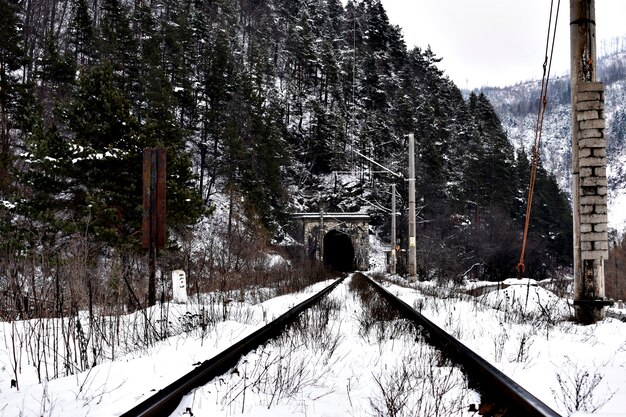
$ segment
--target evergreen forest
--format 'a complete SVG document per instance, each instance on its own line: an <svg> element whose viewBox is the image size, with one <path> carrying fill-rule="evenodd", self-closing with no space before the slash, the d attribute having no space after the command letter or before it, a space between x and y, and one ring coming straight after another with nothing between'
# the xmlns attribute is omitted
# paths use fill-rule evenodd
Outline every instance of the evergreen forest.
<svg viewBox="0 0 626 417"><path fill-rule="evenodd" d="M244 259L244 251L288 242L290 212L369 212L372 232L389 243L390 185L398 185L399 229L406 230L407 181L377 168L379 164L406 177L408 133L416 137L417 242L419 279L445 281L471 278L495 280L516 276L523 228L530 171L529 154L512 146L490 101L481 93L463 93L439 68L435 50L406 47L400 28L391 24L379 0L289 0L0 0L0 290L6 296L0 309L26 310L27 300L54 300L56 310L76 310L83 299L142 306L146 267L141 241L142 197L142 150L146 147L165 147L167 154L167 217L170 244L162 253L162 268L184 265L194 286L206 279L222 283L256 267ZM526 275L536 278L554 275L571 264L572 241L570 204L553 177L540 167L536 185L526 259ZM227 233L208 251L198 252L192 241L204 239L200 225L216 215L215 204L220 197L229 199ZM236 218L244 219L244 229L237 227ZM400 244L406 247L406 235L400 233Z"/></svg>

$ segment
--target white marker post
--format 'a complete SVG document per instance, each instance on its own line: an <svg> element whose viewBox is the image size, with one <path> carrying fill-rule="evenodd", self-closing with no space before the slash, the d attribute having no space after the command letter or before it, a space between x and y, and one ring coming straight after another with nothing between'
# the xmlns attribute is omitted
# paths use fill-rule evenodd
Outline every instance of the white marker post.
<svg viewBox="0 0 626 417"><path fill-rule="evenodd" d="M176 270L172 272L173 302L183 304L187 303L187 294L186 273L182 270Z"/></svg>

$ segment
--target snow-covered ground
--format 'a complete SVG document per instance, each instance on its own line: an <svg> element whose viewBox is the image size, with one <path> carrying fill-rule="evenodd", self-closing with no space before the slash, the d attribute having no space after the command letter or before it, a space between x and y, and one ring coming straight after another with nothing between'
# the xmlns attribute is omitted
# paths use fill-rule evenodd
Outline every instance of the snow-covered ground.
<svg viewBox="0 0 626 417"><path fill-rule="evenodd" d="M571 413L577 399L584 403L584 410L591 411L597 408L600 415L626 416L626 372L626 324L611 318L590 326L580 326L566 319L571 315L568 303L542 287L517 285L488 293L481 297L467 297L451 302L445 302L434 297L426 297L423 302L423 313L456 337L553 409L565 416ZM408 303L416 298L412 290L398 289L397 293Z"/></svg>
<svg viewBox="0 0 626 417"><path fill-rule="evenodd" d="M303 327L297 326L290 333L245 356L234 371L215 380L184 398L174 415L182 415L188 408L196 415L224 416L240 414L254 416L346 416L387 415L396 407L406 415L468 415L466 404L479 402L476 394L468 389L464 377L457 369L437 364L437 352L426 344L416 341L415 334L407 322L397 320L386 326L378 326L373 322L355 292L350 290L351 277L333 291L327 300L306 313L302 319Z"/></svg>
<svg viewBox="0 0 626 417"><path fill-rule="evenodd" d="M436 353L396 327L367 327L366 314L348 279L330 295L324 306L302 320L314 326L315 332L296 331L293 338L282 338L247 355L235 371L186 396L173 416L192 415L256 415L288 416L383 415L390 396L399 402L404 399L414 415L453 415L469 415L469 404L479 402L475 393L467 389L463 377L451 368L439 366ZM609 318L595 325L580 326L566 319L572 314L567 302L544 288L532 285L515 285L475 298L450 289L421 284L409 286L386 284L387 288L444 328L562 415L570 415L576 400L588 411L598 408L596 416L626 416L626 324ZM120 415L192 369L198 363L208 359L328 284L324 281L301 293L277 297L258 304L233 301L225 308L215 299L208 297L200 303L160 306L150 313L154 317L166 310L166 319L179 333L133 350L133 340L128 340L109 360L81 372L39 383L38 374L45 368L51 374L54 357L33 352L34 347L49 345L55 335L62 339L64 333L52 331L60 321L0 323L0 416L109 416ZM197 326L197 319L211 309L218 311L220 319L202 328ZM135 312L122 322L121 337L132 334L132 323L139 321ZM427 398L434 388L439 401L432 403L414 396L421 392ZM19 390L10 387L17 363ZM422 383L434 379L441 382L430 388ZM382 260L373 258L371 265L379 270ZM382 251L373 249L372 256L379 259ZM64 351L45 348L62 356ZM64 363L57 360L61 375ZM75 346L59 342L59 346Z"/></svg>

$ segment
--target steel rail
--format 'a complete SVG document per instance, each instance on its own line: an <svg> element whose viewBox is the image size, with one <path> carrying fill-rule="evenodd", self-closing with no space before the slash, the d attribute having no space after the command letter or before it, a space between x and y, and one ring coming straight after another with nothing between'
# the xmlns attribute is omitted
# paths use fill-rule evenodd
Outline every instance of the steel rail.
<svg viewBox="0 0 626 417"><path fill-rule="evenodd" d="M424 335L429 342L450 355L452 360L463 367L470 381L474 378L483 394L498 394L511 401L517 408L513 411L517 416L521 411L523 416L536 417L562 417L546 405L484 359L422 315L406 303L392 294L371 278L366 276L368 280L389 303L400 311L404 317L414 322L424 330ZM499 403L499 398L489 397Z"/></svg>
<svg viewBox="0 0 626 417"><path fill-rule="evenodd" d="M176 409L183 397L194 389L207 383L216 377L223 374L236 365L242 356L265 343L282 332L287 326L296 320L300 313L309 308L334 289L346 277L342 277L316 294L292 308L274 320L210 359L205 361L196 368L169 385L122 415L122 417L148 417L169 415Z"/></svg>

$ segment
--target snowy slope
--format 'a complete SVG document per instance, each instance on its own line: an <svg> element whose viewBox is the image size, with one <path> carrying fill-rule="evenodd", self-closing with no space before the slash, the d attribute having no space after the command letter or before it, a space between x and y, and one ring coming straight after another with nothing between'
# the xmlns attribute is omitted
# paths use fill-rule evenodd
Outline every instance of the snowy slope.
<svg viewBox="0 0 626 417"><path fill-rule="evenodd" d="M381 415L387 400L380 384L402 396L411 407L441 407L443 397L457 412L409 409L395 415L441 415L470 416L469 404L479 401L457 372L438 364L437 354L392 323L385 328L367 320L348 279L332 293L327 305L329 314L324 320L313 317L306 319L318 330L312 334L305 332L252 352L230 373L185 397L173 416L206 415L328 416L335 415ZM471 297L451 289L437 288L425 282L409 287L387 284L387 288L466 344L561 415L581 416L596 409L599 416L619 416L626 408L626 324L609 318L593 326L579 326L566 319L569 314L566 300L540 287L511 287L479 297ZM20 364L20 391L8 387L14 361L12 340L22 340L35 323L26 322L0 323L0 341L5 342L0 351L0 416L108 416L119 415L192 369L199 362L209 358L330 283L317 284L301 293L274 298L258 304L234 303L222 319L205 330L195 327L146 347L120 355L115 359L76 374L41 383L37 381L35 364L27 359L26 345L15 350ZM168 305L169 320L179 321L186 311L197 312L199 307L210 308L210 303L191 302L185 305ZM435 388L442 389L438 401L425 401L416 395ZM49 321L43 327L51 330L55 321ZM576 399L580 400L577 411L571 409ZM137 313L127 316L134 323ZM436 379L441 384L423 384ZM578 394L573 390L578 386L584 389ZM398 379L408 371L408 379ZM374 251L374 257L381 257L380 251ZM378 266L381 259L371 261ZM51 363L51 356L42 359Z"/></svg>
<svg viewBox="0 0 626 417"><path fill-rule="evenodd" d="M607 155L609 186L609 227L622 234L626 226L626 179L623 166L626 161L626 144L624 140L626 123L626 73L622 64L626 59L626 50L600 59L598 79L605 80L605 117L607 125L605 132L607 143ZM569 195L571 194L571 121L569 77L559 77L550 81L548 105L543 125L543 132L541 136L541 162L546 169L555 175L561 188ZM502 88L487 88L483 91L493 104L510 139L516 148L522 147L528 151L532 148L535 138L538 104L541 82L536 80Z"/></svg>

